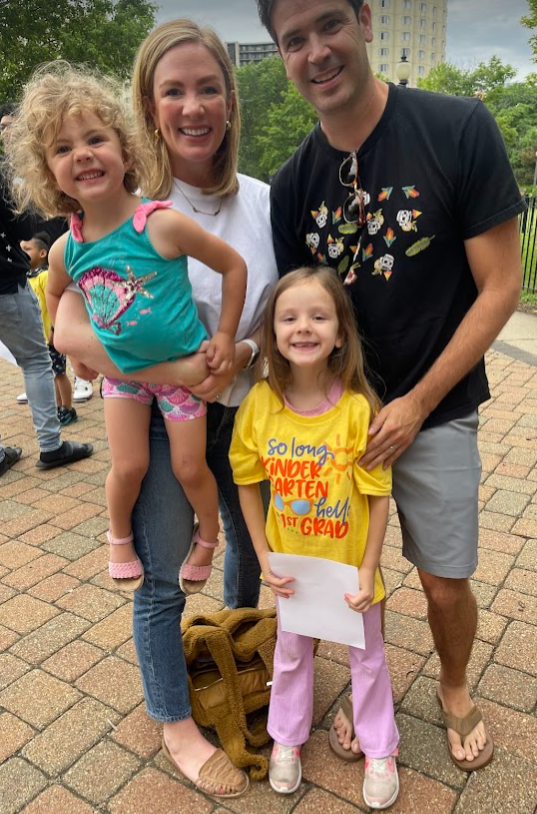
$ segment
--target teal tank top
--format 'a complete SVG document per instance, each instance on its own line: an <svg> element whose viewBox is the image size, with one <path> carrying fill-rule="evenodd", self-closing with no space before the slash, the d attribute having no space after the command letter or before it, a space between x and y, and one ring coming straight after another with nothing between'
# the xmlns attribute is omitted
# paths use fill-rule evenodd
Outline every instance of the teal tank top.
<svg viewBox="0 0 537 814"><path fill-rule="evenodd" d="M82 219L77 215L72 216L70 234L67 241L64 259L67 272L78 285L84 297L94 330L111 359L122 372L127 373L143 369L158 363L173 360L194 353L208 336L198 316L189 279L186 255L173 259L165 258L157 252L151 243L146 229L147 219L155 209L169 207L171 202L154 202L143 199L134 216L102 239L84 244L82 236Z"/></svg>

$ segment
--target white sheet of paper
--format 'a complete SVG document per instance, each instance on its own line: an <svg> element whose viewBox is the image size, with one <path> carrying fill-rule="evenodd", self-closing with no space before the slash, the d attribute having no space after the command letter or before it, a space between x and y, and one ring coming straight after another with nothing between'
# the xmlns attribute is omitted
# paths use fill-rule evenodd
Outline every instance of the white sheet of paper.
<svg viewBox="0 0 537 814"><path fill-rule="evenodd" d="M18 365L17 364L15 359L7 347L0 341L0 358L4 359L14 365Z"/></svg>
<svg viewBox="0 0 537 814"><path fill-rule="evenodd" d="M364 629L362 615L350 609L344 599L345 592L354 595L358 592L358 571L356 567L320 558L271 552L268 554L271 571L278 576L292 576L296 581L289 585L296 592L287 599L278 599L278 606L282 630L365 649Z"/></svg>

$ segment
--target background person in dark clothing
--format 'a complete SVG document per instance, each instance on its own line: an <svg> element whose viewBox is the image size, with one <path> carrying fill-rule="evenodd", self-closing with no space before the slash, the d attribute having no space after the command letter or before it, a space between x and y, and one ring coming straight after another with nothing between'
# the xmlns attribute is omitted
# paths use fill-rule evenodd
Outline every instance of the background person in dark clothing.
<svg viewBox="0 0 537 814"><path fill-rule="evenodd" d="M67 464L88 457L93 451L92 445L66 441L62 442L56 404L52 366L44 336L40 309L37 300L26 279L29 266L28 256L20 248L20 241L30 238L35 228L35 220L29 216L16 216L13 211L6 187L3 169L0 163L0 339L12 353L23 372L25 387L40 448L40 457L36 464L38 468L46 469ZM3 447L0 443L0 477L21 457L22 451L20 447ZM1 133L5 145L6 129Z"/></svg>

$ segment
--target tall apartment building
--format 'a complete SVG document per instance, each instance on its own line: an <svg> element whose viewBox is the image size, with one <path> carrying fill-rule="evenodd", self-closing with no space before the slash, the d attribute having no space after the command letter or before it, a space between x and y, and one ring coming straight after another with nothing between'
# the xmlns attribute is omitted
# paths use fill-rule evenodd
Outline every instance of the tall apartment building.
<svg viewBox="0 0 537 814"><path fill-rule="evenodd" d="M380 72L393 82L397 83L396 67L404 53L411 67L409 85L416 86L419 78L425 77L432 68L445 61L447 17L447 0L368 0L372 11L373 41L367 47L370 61L374 72Z"/></svg>
<svg viewBox="0 0 537 814"><path fill-rule="evenodd" d="M257 63L267 57L271 57L277 55L277 47L273 42L265 43L244 44L244 43L235 42L233 43L226 43L228 53L233 64L237 67L241 67L247 64L253 63Z"/></svg>

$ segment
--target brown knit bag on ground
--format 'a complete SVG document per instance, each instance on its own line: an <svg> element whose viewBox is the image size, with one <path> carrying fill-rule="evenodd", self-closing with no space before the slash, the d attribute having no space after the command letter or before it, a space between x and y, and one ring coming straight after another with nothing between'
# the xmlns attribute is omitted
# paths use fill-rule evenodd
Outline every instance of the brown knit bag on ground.
<svg viewBox="0 0 537 814"><path fill-rule="evenodd" d="M272 678L274 650L276 642L277 624L275 610L244 608L190 616L182 620L183 643L188 672L188 682L193 718L200 727L213 727L216 731L221 745L236 767L249 769L252 780L261 780L266 776L268 769L268 758L248 750L247 745L256 749L266 744L270 739L266 729L266 714L250 729L246 716L268 706L271 687L266 685Z"/></svg>

